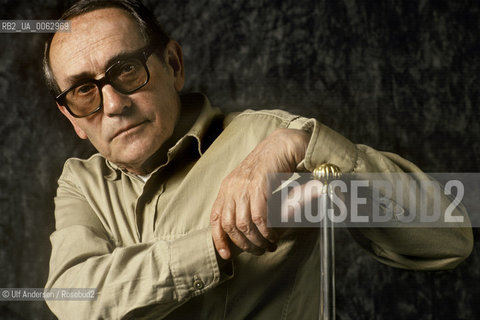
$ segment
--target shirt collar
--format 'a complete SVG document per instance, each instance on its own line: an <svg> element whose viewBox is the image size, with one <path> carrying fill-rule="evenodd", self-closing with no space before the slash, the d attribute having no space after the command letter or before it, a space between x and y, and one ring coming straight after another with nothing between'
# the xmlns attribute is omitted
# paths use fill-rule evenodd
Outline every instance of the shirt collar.
<svg viewBox="0 0 480 320"><path fill-rule="evenodd" d="M188 112L197 108L201 108L201 111L190 129L168 150L167 154L168 158L167 162L161 165L153 171L153 173L162 167L163 167L172 161L179 152L183 149L190 137L194 139L200 157L203 154L202 143L208 130L214 119L222 114L218 108L212 107L207 97L201 93L193 93L189 94L181 95L182 113ZM119 178L121 173L129 174L110 161L106 160L107 167L111 170L104 177L108 180L115 180ZM179 121L182 121L181 117Z"/></svg>

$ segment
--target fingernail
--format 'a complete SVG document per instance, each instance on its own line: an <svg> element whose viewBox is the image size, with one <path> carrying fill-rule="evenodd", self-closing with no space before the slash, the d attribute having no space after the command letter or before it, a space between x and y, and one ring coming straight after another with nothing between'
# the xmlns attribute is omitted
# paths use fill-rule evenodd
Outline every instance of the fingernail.
<svg viewBox="0 0 480 320"><path fill-rule="evenodd" d="M228 258L228 252L224 249L220 249L219 251L219 255L223 258L221 259L227 260Z"/></svg>

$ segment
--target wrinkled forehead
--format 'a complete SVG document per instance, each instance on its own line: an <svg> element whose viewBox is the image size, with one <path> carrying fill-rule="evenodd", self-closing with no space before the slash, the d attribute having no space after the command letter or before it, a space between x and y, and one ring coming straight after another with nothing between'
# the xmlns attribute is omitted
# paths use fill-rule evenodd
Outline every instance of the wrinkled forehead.
<svg viewBox="0 0 480 320"><path fill-rule="evenodd" d="M94 75L98 75L105 71L107 61L118 54L133 51L143 47L146 43L137 23L126 11L116 8L107 8L89 12L71 19L71 32L67 33L57 33L53 38L50 49L50 65L54 76L58 83L60 88L64 88L68 84L66 78L76 75L86 73Z"/></svg>

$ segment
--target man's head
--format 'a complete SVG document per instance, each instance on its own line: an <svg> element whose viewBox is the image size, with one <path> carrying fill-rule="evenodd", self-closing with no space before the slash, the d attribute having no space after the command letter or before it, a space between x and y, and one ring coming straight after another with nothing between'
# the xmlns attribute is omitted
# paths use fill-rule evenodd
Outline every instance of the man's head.
<svg viewBox="0 0 480 320"><path fill-rule="evenodd" d="M172 134L179 113L180 103L178 92L182 89L184 81L183 59L180 46L175 42L154 33L159 27L148 27L136 11L132 11L131 7L144 7L129 1L90 1L81 2L67 11L62 18L71 20L71 33L56 33L46 51L45 64L46 76L56 95L65 92L57 101L58 108L70 121L79 137L90 140L100 153L116 164L134 173L145 173L152 169L149 161ZM152 15L147 22L156 24L155 19ZM89 108L94 104L98 105L98 111L90 115L97 107Z"/></svg>

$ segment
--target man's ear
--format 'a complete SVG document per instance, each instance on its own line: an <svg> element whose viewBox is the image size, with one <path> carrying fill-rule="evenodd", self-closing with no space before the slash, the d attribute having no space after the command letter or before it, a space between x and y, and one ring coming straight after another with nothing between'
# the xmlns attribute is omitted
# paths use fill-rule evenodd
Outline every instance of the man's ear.
<svg viewBox="0 0 480 320"><path fill-rule="evenodd" d="M67 107L62 106L57 103L56 102L57 106L64 116L66 116L73 126L75 131L80 138L82 139L86 139L88 138L86 133L79 127L76 121L78 120L70 114L66 108Z"/></svg>
<svg viewBox="0 0 480 320"><path fill-rule="evenodd" d="M170 40L166 46L165 53L165 60L166 64L173 69L175 80L175 89L180 92L183 87L185 79L184 67L183 54L182 49L178 42L174 41L175 40Z"/></svg>

